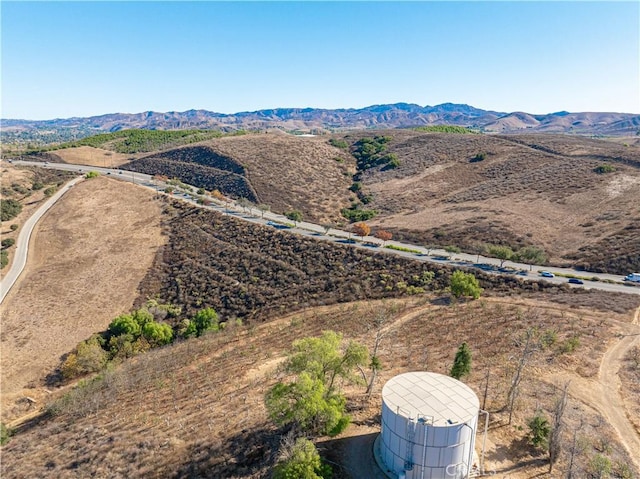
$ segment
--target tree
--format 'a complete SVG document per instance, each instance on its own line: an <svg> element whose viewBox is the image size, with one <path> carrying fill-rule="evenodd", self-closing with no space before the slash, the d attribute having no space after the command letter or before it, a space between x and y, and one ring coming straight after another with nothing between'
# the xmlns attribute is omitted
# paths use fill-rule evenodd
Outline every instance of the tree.
<svg viewBox="0 0 640 479"><path fill-rule="evenodd" d="M471 361L472 359L471 352L466 342L463 342L459 348L455 356L454 363L452 367L450 372L450 376L458 380L465 376L469 374L471 370Z"/></svg>
<svg viewBox="0 0 640 479"><path fill-rule="evenodd" d="M274 470L273 479L329 479L331 476L331 469L328 465L322 464L320 456L315 446L309 439L303 438L298 438L292 446L286 443L290 440L288 435L283 442L280 453L280 459Z"/></svg>
<svg viewBox="0 0 640 479"><path fill-rule="evenodd" d="M295 223L298 223L302 221L303 217L302 213L297 210L293 210L286 213L284 214L287 218Z"/></svg>
<svg viewBox="0 0 640 479"><path fill-rule="evenodd" d="M451 257L454 253L460 253L461 251L462 250L458 247L453 245L449 245L444 247L445 251L449 253Z"/></svg>
<svg viewBox="0 0 640 479"><path fill-rule="evenodd" d="M0 221L7 221L13 218L19 214L22 210L22 204L16 200L12 199L0 199Z"/></svg>
<svg viewBox="0 0 640 479"><path fill-rule="evenodd" d="M529 442L535 447L541 449L546 449L548 445L551 427L547 419L538 411L535 416L530 419L527 423L530 430L528 436Z"/></svg>
<svg viewBox="0 0 640 479"><path fill-rule="evenodd" d="M138 337L141 333L141 325L134 319L132 315L128 314L124 314L115 318L110 324L108 328L109 333L113 336L119 336L125 334L131 335L134 339Z"/></svg>
<svg viewBox="0 0 640 479"><path fill-rule="evenodd" d="M152 345L156 345L158 346L168 344L173 340L173 331L170 325L165 323L161 323L154 321L152 321L145 324L142 329L142 334Z"/></svg>
<svg viewBox="0 0 640 479"><path fill-rule="evenodd" d="M12 238L4 238L0 243L2 249L6 249L11 247L15 244L15 240Z"/></svg>
<svg viewBox="0 0 640 479"><path fill-rule="evenodd" d="M363 222L361 222L354 224L352 228L354 233L355 234L363 238L369 235L371 231L371 229L367 224Z"/></svg>
<svg viewBox="0 0 640 479"><path fill-rule="evenodd" d="M260 210L261 214L261 218L264 218L264 214L269 211L270 211L270 206L266 204L261 204L263 203L259 204L258 204L257 208Z"/></svg>
<svg viewBox="0 0 640 479"><path fill-rule="evenodd" d="M519 260L517 261L522 261L530 265L530 270L532 270L532 264L541 265L545 263L547 259L545 252L540 248L533 246L527 246L518 250L517 254L514 256Z"/></svg>
<svg viewBox="0 0 640 479"><path fill-rule="evenodd" d="M242 207L245 212L248 210L251 214L251 210L254 205L251 201L246 198L242 197L237 200L238 205Z"/></svg>
<svg viewBox="0 0 640 479"><path fill-rule="evenodd" d="M519 392L519 387L522 377L524 369L527 364L530 357L534 353L533 340L534 333L533 329L528 329L525 334L525 342L522 348L522 353L519 359L511 384L510 388L507 394L507 402L509 410L509 417L508 424L511 424L515 402Z"/></svg>
<svg viewBox="0 0 640 479"><path fill-rule="evenodd" d="M391 240L393 236L392 233L389 232L385 230L377 230L375 234L375 237L379 239L383 242L384 246L385 242Z"/></svg>
<svg viewBox="0 0 640 479"><path fill-rule="evenodd" d="M476 277L470 273L465 273L457 269L452 275L450 281L450 287L452 295L457 298L464 296L470 296L474 299L478 299L480 297L482 290Z"/></svg>
<svg viewBox="0 0 640 479"><path fill-rule="evenodd" d="M493 245L487 245L487 251L488 255L496 258L501 260L500 267L502 269L504 262L513 258L514 254L513 250L509 246Z"/></svg>
<svg viewBox="0 0 640 479"><path fill-rule="evenodd" d="M296 379L288 383L279 382L265 395L265 403L271 419L278 425L292 425L301 430L317 434L336 435L343 431L349 423L349 417L346 413L346 400L336 386L336 379L340 378L349 382L357 382L358 378L353 371L367 364L369 357L366 347L353 341L344 346L341 334L331 331L324 331L322 336L305 338L294 342L291 352L284 366L284 371L296 375Z"/></svg>
<svg viewBox="0 0 640 479"><path fill-rule="evenodd" d="M206 308L197 312L192 319L192 322L195 328L195 334L198 338L207 331L212 330L219 330L218 316L217 312L212 308Z"/></svg>

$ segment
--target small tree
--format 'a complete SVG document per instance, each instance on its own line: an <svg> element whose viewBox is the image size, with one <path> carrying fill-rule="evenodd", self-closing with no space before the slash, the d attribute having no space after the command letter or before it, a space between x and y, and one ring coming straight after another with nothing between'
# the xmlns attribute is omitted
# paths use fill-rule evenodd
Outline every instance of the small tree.
<svg viewBox="0 0 640 479"><path fill-rule="evenodd" d="M269 211L270 211L270 206L266 204L261 204L263 203L259 204L258 205L257 207L261 213L261 218L264 218L264 214Z"/></svg>
<svg viewBox="0 0 640 479"><path fill-rule="evenodd" d="M371 229L367 224L363 222L358 222L360 223L355 223L352 228L355 235L359 236L364 239L364 237L369 235L371 231Z"/></svg>
<svg viewBox="0 0 640 479"><path fill-rule="evenodd" d="M458 380L465 376L469 374L471 370L471 361L472 359L471 352L466 342L463 342L459 348L455 356L454 363L452 367L450 372L450 376Z"/></svg>
<svg viewBox="0 0 640 479"><path fill-rule="evenodd" d="M457 269L452 275L450 281L450 289L453 296L457 298L464 296L470 296L474 299L478 299L480 297L482 290L476 277L470 273L465 273Z"/></svg>
<svg viewBox="0 0 640 479"><path fill-rule="evenodd" d="M540 248L533 246L527 246L518 250L517 254L515 256L518 261L522 261L530 265L530 270L532 270L532 264L540 265L544 264L547 260L546 253Z"/></svg>
<svg viewBox="0 0 640 479"><path fill-rule="evenodd" d="M15 244L15 240L12 238L5 238L0 242L2 249L6 249L11 247Z"/></svg>
<svg viewBox="0 0 640 479"><path fill-rule="evenodd" d="M293 210L286 213L285 214L286 217L290 220L297 224L303 220L303 216L301 212L297 210Z"/></svg>
<svg viewBox="0 0 640 479"><path fill-rule="evenodd" d="M383 245L388 241L392 239L393 235L389 231L383 230L377 230L375 234L375 237L379 239L383 242Z"/></svg>
<svg viewBox="0 0 640 479"><path fill-rule="evenodd" d="M354 383L359 380L353 371L367 364L369 357L366 347L351 340L346 347L342 347L342 335L331 331L326 331L319 337L304 338L293 343L293 349L284 367L285 372L297 375L296 380L289 383L277 383L266 395L265 402L270 418L279 426L291 424L301 430L317 434L336 435L345 429L349 422L349 417L346 413L346 399L337 389L336 382L337 377Z"/></svg>
<svg viewBox="0 0 640 479"><path fill-rule="evenodd" d="M514 254L513 250L509 246L493 245L487 245L487 251L488 255L501 260L500 266L502 269L504 262L513 258Z"/></svg>
<svg viewBox="0 0 640 479"><path fill-rule="evenodd" d="M547 449L551 431L551 427L547 419L538 411L535 416L530 419L527 423L529 430L528 438L531 445L539 449Z"/></svg>
<svg viewBox="0 0 640 479"><path fill-rule="evenodd" d="M330 467L322 463L320 456L315 446L309 439L303 438L298 438L292 446L286 443L291 440L287 436L281 445L280 458L274 470L273 479L328 479L332 476Z"/></svg>
<svg viewBox="0 0 640 479"><path fill-rule="evenodd" d="M458 247L453 245L449 245L444 248L446 252L448 252L450 255L451 256L456 253L460 253L461 251L462 250Z"/></svg>
<svg viewBox="0 0 640 479"><path fill-rule="evenodd" d="M215 331L219 329L218 316L217 312L212 308L206 308L197 312L192 319L192 322L195 328L195 333L198 338L207 331L211 330Z"/></svg>

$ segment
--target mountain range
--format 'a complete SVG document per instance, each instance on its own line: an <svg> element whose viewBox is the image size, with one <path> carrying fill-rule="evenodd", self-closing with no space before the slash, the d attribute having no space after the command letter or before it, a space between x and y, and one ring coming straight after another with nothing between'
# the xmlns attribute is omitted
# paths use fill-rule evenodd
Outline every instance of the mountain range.
<svg viewBox="0 0 640 479"><path fill-rule="evenodd" d="M9 119L2 119L3 141L38 139L42 136L82 137L94 134L134 128L166 130L179 129L220 129L224 130L280 128L288 130L313 131L384 128L402 128L445 124L469 127L489 133L537 132L552 133L569 133L587 135L620 136L635 135L640 132L640 114L601 112L584 112L572 113L564 111L546 114L532 114L524 112L501 112L476 108L465 104L446 103L434 106L423 106L406 103L371 105L360 109L281 108L225 114L200 109L177 112L112 113L93 117L58 119L40 121Z"/></svg>

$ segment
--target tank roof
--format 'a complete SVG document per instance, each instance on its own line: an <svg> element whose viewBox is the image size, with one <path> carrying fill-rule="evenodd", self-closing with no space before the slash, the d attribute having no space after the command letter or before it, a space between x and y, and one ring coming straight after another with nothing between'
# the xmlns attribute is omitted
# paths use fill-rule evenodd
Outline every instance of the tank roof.
<svg viewBox="0 0 640 479"><path fill-rule="evenodd" d="M417 419L419 415L433 418L433 425L439 427L459 425L468 421L478 414L479 406L479 399L472 389L463 383L451 377L436 373L428 372L409 372L394 377L385 384L382 391L382 399L389 409L407 418Z"/></svg>

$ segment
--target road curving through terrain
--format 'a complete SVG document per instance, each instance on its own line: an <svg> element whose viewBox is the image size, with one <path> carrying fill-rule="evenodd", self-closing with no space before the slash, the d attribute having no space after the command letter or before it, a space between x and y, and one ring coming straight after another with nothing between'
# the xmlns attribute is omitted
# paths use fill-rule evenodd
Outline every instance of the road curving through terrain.
<svg viewBox="0 0 640 479"><path fill-rule="evenodd" d="M285 217L271 212L262 212L255 214L251 207L248 214L237 204L227 205L212 199L211 205L199 205L192 195L176 192L172 197L188 201L195 206L210 209L233 216L239 219L257 224L266 225L273 223L280 229L315 239L341 243L387 254L395 254L407 258L424 262L431 262L469 269L480 268L491 274L513 275L519 271L523 274L517 277L525 281L546 281L556 284L565 284L574 287L640 295L640 284L636 285L625 283L621 275L603 274L566 268L531 265L521 263L507 262L509 269L503 268L501 260L480 255L461 253L452 254L440 249L428 250L424 247L396 241L387 241L386 245L401 249L392 249L378 245L381 240L368 236L361 238L362 242L351 241L353 234L342 230L331 228L327 231L323 226L303 221L290 226L291 221ZM81 165L13 160L14 164L80 172L94 171L112 178L130 182L159 192L164 190L165 184L155 182L151 175L125 170ZM585 278L583 285L574 285L567 282L567 276ZM548 271L558 276L545 279L538 275L543 271ZM195 191L196 187L188 185Z"/></svg>
<svg viewBox="0 0 640 479"><path fill-rule="evenodd" d="M4 275L0 281L0 305L2 303L9 292L24 269L27 260L29 243L33 229L42 216L73 186L84 178L80 177L72 180L61 188L44 203L40 206L32 216L27 219L18 237L15 247L14 259L8 272Z"/></svg>

